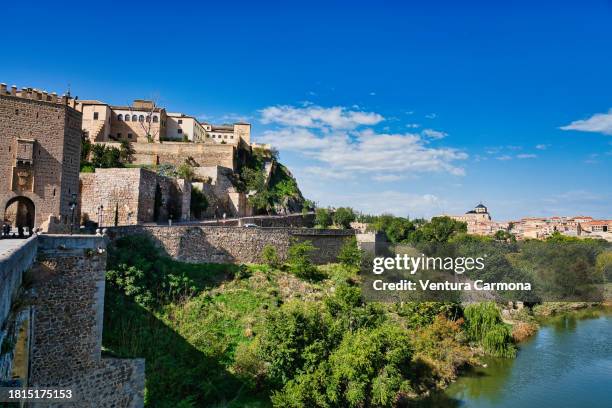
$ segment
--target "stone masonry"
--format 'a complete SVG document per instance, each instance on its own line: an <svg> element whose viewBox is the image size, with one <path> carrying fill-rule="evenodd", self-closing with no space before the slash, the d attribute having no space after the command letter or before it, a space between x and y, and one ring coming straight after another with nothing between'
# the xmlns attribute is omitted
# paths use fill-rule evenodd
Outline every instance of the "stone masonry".
<svg viewBox="0 0 612 408"><path fill-rule="evenodd" d="M70 222L71 215L70 204L72 194L78 193L80 153L81 147L81 113L75 110L73 100L30 88L25 88L18 92L15 86L9 92L5 84L0 84L0 223L5 220L5 215L18 214L15 219L9 221L13 224L17 222L26 227L39 227L48 221L50 216L55 217L62 225L67 226ZM17 208L11 209L14 204Z"/></svg>
<svg viewBox="0 0 612 408"><path fill-rule="evenodd" d="M140 223L161 222L166 222L171 214L174 220L188 220L190 215L191 185L183 179L175 179L161 176L152 171L140 168L112 168L110 169L96 169L95 173L80 173L80 192L82 221L102 222L102 226L128 225ZM101 217L99 213L100 205L103 207Z"/></svg>
<svg viewBox="0 0 612 408"><path fill-rule="evenodd" d="M50 236L40 235L39 239L38 262L32 269L34 298L33 329L30 363L29 385L44 387L70 387L76 395L79 407L143 407L144 375L144 361L101 358L102 324L103 320L106 256L106 242L103 237L89 236Z"/></svg>
<svg viewBox="0 0 612 408"><path fill-rule="evenodd" d="M347 238L354 236L355 232L351 230L326 230L295 228L254 228L211 226L128 226L109 229L108 233L111 240L122 236L136 234L144 234L149 236L169 255L178 260L195 263L263 263L262 254L263 248L267 245L272 245L281 259L286 259L289 247L293 241L309 241L317 248L311 255L314 263L323 264L336 261L340 250Z"/></svg>

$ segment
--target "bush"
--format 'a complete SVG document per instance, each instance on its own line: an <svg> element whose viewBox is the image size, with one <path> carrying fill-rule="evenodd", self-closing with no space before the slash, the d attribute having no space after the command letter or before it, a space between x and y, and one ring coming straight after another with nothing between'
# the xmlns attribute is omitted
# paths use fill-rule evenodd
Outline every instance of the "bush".
<svg viewBox="0 0 612 408"><path fill-rule="evenodd" d="M342 247L338 256L338 260L344 265L349 267L358 268L361 266L363 251L358 248L357 241L355 237L351 237L344 243Z"/></svg>
<svg viewBox="0 0 612 408"><path fill-rule="evenodd" d="M339 207L334 213L332 218L334 223L338 226L346 229L350 228L350 223L355 221L356 217L354 212L351 208L347 207Z"/></svg>
<svg viewBox="0 0 612 408"><path fill-rule="evenodd" d="M303 242L294 242L289 248L287 262L289 266L289 271L301 279L316 280L321 277L319 272L315 265L312 264L310 257L310 253L316 249L309 240Z"/></svg>
<svg viewBox="0 0 612 408"><path fill-rule="evenodd" d="M266 244L263 249L261 255L263 260L269 267L274 268L278 268L280 264L280 261L276 251L275 247L269 244Z"/></svg>
<svg viewBox="0 0 612 408"><path fill-rule="evenodd" d="M187 163L182 163L177 169L177 175L178 177L186 180L186 181L190 181L194 178L195 174L195 173L192 166Z"/></svg>
<svg viewBox="0 0 612 408"><path fill-rule="evenodd" d="M113 247L109 248L109 259L106 277L108 284L120 290L143 307L154 307L169 301L177 300L181 297L195 292L195 284L180 267L180 264L167 257L160 255L159 250L149 238L143 235L133 235L118 239Z"/></svg>
<svg viewBox="0 0 612 408"><path fill-rule="evenodd" d="M464 310L464 314L466 321L467 334L472 341L479 342L483 347L486 353L498 357L514 357L516 350L512 338L510 328L502 321L500 312L494 302L484 302L468 305Z"/></svg>
<svg viewBox="0 0 612 408"><path fill-rule="evenodd" d="M328 209L322 208L317 208L315 212L315 225L320 228L328 228L332 223L332 217Z"/></svg>

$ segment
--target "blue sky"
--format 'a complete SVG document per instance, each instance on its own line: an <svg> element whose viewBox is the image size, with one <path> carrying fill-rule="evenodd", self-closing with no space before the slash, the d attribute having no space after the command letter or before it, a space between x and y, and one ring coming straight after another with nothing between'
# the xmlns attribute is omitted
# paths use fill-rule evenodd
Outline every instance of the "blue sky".
<svg viewBox="0 0 612 408"><path fill-rule="evenodd" d="M182 111L212 122L252 121L254 139L278 145L282 161L295 173L305 195L323 205L349 205L367 212L389 212L412 217L464 212L482 200L497 220L506 220L523 216L588 214L597 217L612 217L612 6L611 1L563 2L417 2L205 2L163 3L134 1L129 3L75 3L5 4L0 31L4 52L0 60L0 82L61 92L69 88L82 99L99 99L120 105L137 98L154 96L171 111Z"/></svg>

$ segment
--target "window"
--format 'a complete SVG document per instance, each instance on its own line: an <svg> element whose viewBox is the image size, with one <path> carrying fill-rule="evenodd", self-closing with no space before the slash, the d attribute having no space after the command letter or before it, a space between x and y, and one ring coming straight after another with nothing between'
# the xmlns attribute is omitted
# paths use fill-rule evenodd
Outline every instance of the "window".
<svg viewBox="0 0 612 408"><path fill-rule="evenodd" d="M177 131L178 134L182 134L183 133L182 129L179 128Z"/></svg>
<svg viewBox="0 0 612 408"><path fill-rule="evenodd" d="M122 121L123 119L123 115L121 114L119 114L117 118L118 118L119 121Z"/></svg>
<svg viewBox="0 0 612 408"><path fill-rule="evenodd" d="M133 137L132 133L128 133L128 135L127 133L128 139L132 139L132 135Z"/></svg>
<svg viewBox="0 0 612 408"><path fill-rule="evenodd" d="M144 117L143 115L139 115L138 120L139 122L143 122L144 121Z"/></svg>
<svg viewBox="0 0 612 408"><path fill-rule="evenodd" d="M130 116L131 115L127 114L125 116L125 121L130 121Z"/></svg>
<svg viewBox="0 0 612 408"><path fill-rule="evenodd" d="M132 115L132 121L136 122L138 119L137 115Z"/></svg>
<svg viewBox="0 0 612 408"><path fill-rule="evenodd" d="M98 120L99 115L98 112L94 112L93 114L93 118L94 120Z"/></svg>
<svg viewBox="0 0 612 408"><path fill-rule="evenodd" d="M232 139L235 137L232 135L229 137Z"/></svg>
<svg viewBox="0 0 612 408"><path fill-rule="evenodd" d="M146 122L149 123L150 123L151 119L151 117L149 116L146 117Z"/></svg>
<svg viewBox="0 0 612 408"><path fill-rule="evenodd" d="M117 138L121 138L122 134L121 133L117 133Z"/></svg>
<svg viewBox="0 0 612 408"><path fill-rule="evenodd" d="M227 135L224 135L224 138L227 139Z"/></svg>
<svg viewBox="0 0 612 408"><path fill-rule="evenodd" d="M178 122L178 124L182 124L182 119L179 119Z"/></svg>
<svg viewBox="0 0 612 408"><path fill-rule="evenodd" d="M154 115L153 118L153 123L158 123L158 116Z"/></svg>

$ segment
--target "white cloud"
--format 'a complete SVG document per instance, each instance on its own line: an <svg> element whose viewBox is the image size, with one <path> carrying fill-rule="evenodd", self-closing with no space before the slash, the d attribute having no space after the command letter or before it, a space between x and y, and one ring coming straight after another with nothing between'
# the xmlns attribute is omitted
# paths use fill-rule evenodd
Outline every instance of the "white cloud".
<svg viewBox="0 0 612 408"><path fill-rule="evenodd" d="M411 129L418 128L421 126L420 124L416 123L408 123L410 124L406 124L406 127Z"/></svg>
<svg viewBox="0 0 612 408"><path fill-rule="evenodd" d="M560 127L560 129L565 130L571 130L602 133L608 135L612 135L612 108L606 113L598 113L593 115L589 118L584 120L577 120L572 122L568 125Z"/></svg>
<svg viewBox="0 0 612 408"><path fill-rule="evenodd" d="M328 127L334 129L354 129L360 126L370 126L375 125L384 120L383 116L377 113L364 111L352 110L339 106L327 108L315 105L300 107L285 105L274 106L268 107L260 111L261 115L261 122L265 124L277 124L287 126L311 128L321 128Z"/></svg>
<svg viewBox="0 0 612 408"><path fill-rule="evenodd" d="M423 135L430 138L435 139L441 139L449 135L446 132L434 130L435 129L424 129L422 132Z"/></svg>
<svg viewBox="0 0 612 408"><path fill-rule="evenodd" d="M512 157L508 155L504 155L497 157L497 160L503 161L507 161L512 159Z"/></svg>
<svg viewBox="0 0 612 408"><path fill-rule="evenodd" d="M370 92L369 94L370 96L374 96L377 94L374 92Z"/></svg>
<svg viewBox="0 0 612 408"><path fill-rule="evenodd" d="M430 119L434 119L438 116L437 115L436 113L432 113L425 115L425 118Z"/></svg>
<svg viewBox="0 0 612 408"><path fill-rule="evenodd" d="M537 158L537 155L535 154L518 154L516 157L516 158L521 159L532 159Z"/></svg>
<svg viewBox="0 0 612 408"><path fill-rule="evenodd" d="M548 144L539 144L535 146L536 149L541 150L546 150L551 146Z"/></svg>

